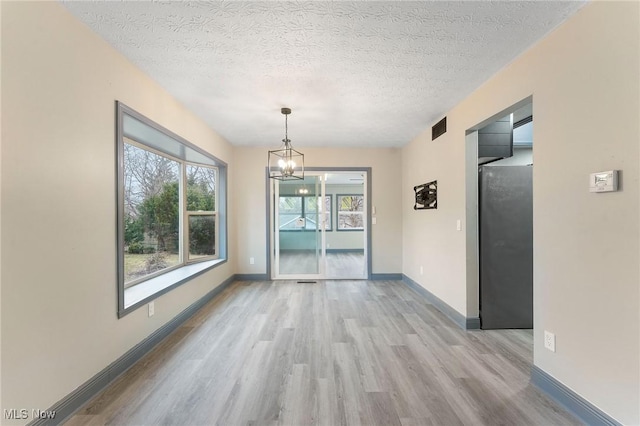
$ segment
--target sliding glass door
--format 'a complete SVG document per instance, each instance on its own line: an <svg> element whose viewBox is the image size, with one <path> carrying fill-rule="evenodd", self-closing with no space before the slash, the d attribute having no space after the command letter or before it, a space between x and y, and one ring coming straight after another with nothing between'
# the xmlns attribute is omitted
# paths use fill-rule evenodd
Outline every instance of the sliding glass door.
<svg viewBox="0 0 640 426"><path fill-rule="evenodd" d="M368 240L367 173L362 171L341 171L318 171L308 172L304 180L287 181L271 180L271 229L270 245L271 279L367 279L369 267Z"/></svg>
<svg viewBox="0 0 640 426"><path fill-rule="evenodd" d="M273 222L275 247L274 278L284 279L291 278L321 278L324 273L324 232L327 210L324 203L324 185L321 175L307 175L304 180L290 181L273 180L274 208Z"/></svg>

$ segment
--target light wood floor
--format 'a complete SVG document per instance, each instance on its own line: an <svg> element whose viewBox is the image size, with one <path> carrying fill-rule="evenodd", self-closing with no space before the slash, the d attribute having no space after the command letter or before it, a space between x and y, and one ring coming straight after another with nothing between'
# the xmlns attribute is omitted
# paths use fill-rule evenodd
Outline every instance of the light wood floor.
<svg viewBox="0 0 640 426"><path fill-rule="evenodd" d="M344 278L357 279L367 279L367 270L364 252L346 252L344 253L327 253L327 266L326 277L329 279L333 278L338 279Z"/></svg>
<svg viewBox="0 0 640 426"><path fill-rule="evenodd" d="M329 279L363 279L367 277L366 265L364 253L356 252L346 252L342 253L327 253L326 256L326 277ZM289 251L280 253L280 274L318 274L318 262L314 252L306 251Z"/></svg>
<svg viewBox="0 0 640 426"><path fill-rule="evenodd" d="M234 283L69 420L68 425L106 424L255 425L462 425L558 425L580 424L529 384L532 353L532 331L513 330L468 332L461 330L400 281L321 281L314 285L280 281Z"/></svg>

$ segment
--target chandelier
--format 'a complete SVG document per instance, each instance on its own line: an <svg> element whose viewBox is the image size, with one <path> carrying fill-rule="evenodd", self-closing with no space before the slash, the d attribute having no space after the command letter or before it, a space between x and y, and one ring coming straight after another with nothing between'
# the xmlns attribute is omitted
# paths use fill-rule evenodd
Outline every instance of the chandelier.
<svg viewBox="0 0 640 426"><path fill-rule="evenodd" d="M304 154L292 148L291 142L288 138L288 124L287 117L291 112L291 108L281 108L281 112L285 117L285 138L282 140L283 144L280 149L268 151L268 169L269 177L273 179L284 180L304 179Z"/></svg>

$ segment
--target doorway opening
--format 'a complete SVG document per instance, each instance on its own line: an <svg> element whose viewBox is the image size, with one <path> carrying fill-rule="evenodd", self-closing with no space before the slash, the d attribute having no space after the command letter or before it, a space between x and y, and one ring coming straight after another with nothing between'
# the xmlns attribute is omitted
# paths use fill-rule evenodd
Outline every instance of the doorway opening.
<svg viewBox="0 0 640 426"><path fill-rule="evenodd" d="M269 180L269 276L273 279L369 279L371 268L370 233L370 169L306 169L304 180L290 181Z"/></svg>
<svg viewBox="0 0 640 426"><path fill-rule="evenodd" d="M478 316L481 329L533 329L533 120L532 99L528 98L484 122L467 132L467 251L467 303L469 316Z"/></svg>

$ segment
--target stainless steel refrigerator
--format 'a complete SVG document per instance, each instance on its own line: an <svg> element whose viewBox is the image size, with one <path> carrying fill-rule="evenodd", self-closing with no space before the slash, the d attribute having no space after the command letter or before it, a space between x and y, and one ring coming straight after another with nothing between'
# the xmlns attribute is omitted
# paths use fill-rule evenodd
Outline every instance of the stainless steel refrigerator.
<svg viewBox="0 0 640 426"><path fill-rule="evenodd" d="M494 166L486 165L479 167L480 276L480 312L482 329L533 328L533 236L532 199L532 166Z"/></svg>

